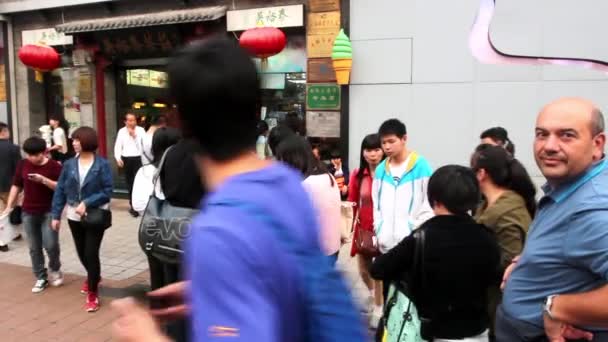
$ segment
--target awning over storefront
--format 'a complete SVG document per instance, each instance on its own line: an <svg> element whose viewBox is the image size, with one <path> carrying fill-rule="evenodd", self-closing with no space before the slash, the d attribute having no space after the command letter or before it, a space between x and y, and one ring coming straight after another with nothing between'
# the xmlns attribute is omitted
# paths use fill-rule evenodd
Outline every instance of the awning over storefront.
<svg viewBox="0 0 608 342"><path fill-rule="evenodd" d="M70 34L84 32L124 29L138 27L153 26L206 21L214 20L223 17L228 9L224 6L214 6L212 7L206 7L167 11L154 13L122 16L100 19L83 20L70 22L56 26L56 30L61 33Z"/></svg>

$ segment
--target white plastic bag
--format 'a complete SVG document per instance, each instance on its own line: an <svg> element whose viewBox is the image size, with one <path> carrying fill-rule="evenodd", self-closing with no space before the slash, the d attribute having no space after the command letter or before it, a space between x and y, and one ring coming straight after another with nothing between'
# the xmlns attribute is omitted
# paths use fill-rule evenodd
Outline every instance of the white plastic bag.
<svg viewBox="0 0 608 342"><path fill-rule="evenodd" d="M0 216L0 245L4 245L10 242L14 238L15 234L14 227L10 224L9 219L9 214L5 214L5 215Z"/></svg>

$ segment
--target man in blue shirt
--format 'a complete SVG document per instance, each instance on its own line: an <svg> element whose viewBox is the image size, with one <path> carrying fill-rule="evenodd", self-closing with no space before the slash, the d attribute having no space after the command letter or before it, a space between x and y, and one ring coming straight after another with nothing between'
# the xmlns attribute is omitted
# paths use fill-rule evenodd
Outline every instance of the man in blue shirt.
<svg viewBox="0 0 608 342"><path fill-rule="evenodd" d="M496 333L497 341L513 342L520 341L531 341L546 336L549 341L564 341L568 339L592 339L596 341L608 341L608 247L608 166L603 154L606 139L603 115L594 104L586 100L575 98L566 98L555 101L544 108L537 118L534 148L536 162L548 182L543 188L545 195L539 202L539 209L532 225L521 257L514 261L505 274L506 284L502 306L497 312Z"/></svg>
<svg viewBox="0 0 608 342"><path fill-rule="evenodd" d="M170 285L151 294L152 298L181 299L183 303L153 312L158 318L190 314L192 327L192 341L213 341L218 340L280 342L285 341L311 341L308 337L320 318L312 314L310 289L343 299L343 312L329 311L329 322L334 322L336 316L342 316L346 340L356 342L364 341L364 328L345 286L328 286L329 277L340 277L320 249L319 228L311 201L301 185L301 176L285 166L258 158L255 152L258 119L256 113L259 102L259 90L257 72L250 56L233 42L225 39L212 39L187 47L173 59L168 69L171 92L177 102L185 133L198 142L202 154L196 158L203 181L210 192L203 202L201 212L192 222L184 259L186 275L190 282ZM129 300L114 304L120 316L114 327L115 336L121 341L166 341L147 312ZM301 261L318 260L328 272L319 276L317 286L306 287L307 274L317 274L312 268L304 269Z"/></svg>

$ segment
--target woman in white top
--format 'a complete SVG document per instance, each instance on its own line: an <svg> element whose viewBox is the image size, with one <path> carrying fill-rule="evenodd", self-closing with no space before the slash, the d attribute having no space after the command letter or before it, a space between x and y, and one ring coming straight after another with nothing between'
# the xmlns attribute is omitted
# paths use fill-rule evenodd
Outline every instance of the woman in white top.
<svg viewBox="0 0 608 342"><path fill-rule="evenodd" d="M167 126L167 118L163 115L159 115L151 121L151 124L146 133L142 138L140 142L142 146L142 165L150 164L155 160L154 155L152 151L152 143L153 137L157 129Z"/></svg>
<svg viewBox="0 0 608 342"><path fill-rule="evenodd" d="M256 152L259 158L263 160L269 159L272 155L270 152L268 145L269 125L263 120L259 122L257 127L258 131L258 138L256 142Z"/></svg>
<svg viewBox="0 0 608 342"><path fill-rule="evenodd" d="M150 197L154 189L156 197L160 199L164 199L164 195L159 181L154 188L154 177L163 154L169 147L174 145L180 140L181 136L179 130L169 127L162 127L155 130L151 146L151 151L154 158L150 163L141 167L138 171L135 177L132 196L131 200L133 209L141 214L145 210Z"/></svg>
<svg viewBox="0 0 608 342"><path fill-rule="evenodd" d="M69 124L66 119L61 116L57 115L51 115L49 120L49 124L53 130L52 133L52 145L49 149L52 159L53 159L62 163L70 157L68 153L69 149L67 136L69 132Z"/></svg>
<svg viewBox="0 0 608 342"><path fill-rule="evenodd" d="M311 197L313 204L317 210L318 218L321 226L320 239L321 246L324 252L331 257L332 262L335 264L341 244L341 235L340 231L341 219L341 202L340 191L334 178L327 170L323 164L314 157L311 146L304 138L294 135L281 142L277 148L277 160L281 161L301 172L304 177L303 185Z"/></svg>

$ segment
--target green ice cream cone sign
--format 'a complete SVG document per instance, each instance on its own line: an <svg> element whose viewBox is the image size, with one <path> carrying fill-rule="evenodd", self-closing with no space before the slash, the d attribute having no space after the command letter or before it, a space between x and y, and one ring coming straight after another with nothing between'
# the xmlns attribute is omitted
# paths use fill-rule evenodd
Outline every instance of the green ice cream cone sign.
<svg viewBox="0 0 608 342"><path fill-rule="evenodd" d="M337 81L338 84L343 85L349 84L349 80L350 72L352 68L352 46L349 37L345 34L343 29L341 29L334 42L332 53L332 59Z"/></svg>

